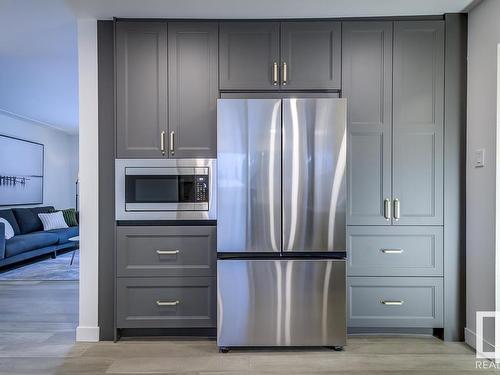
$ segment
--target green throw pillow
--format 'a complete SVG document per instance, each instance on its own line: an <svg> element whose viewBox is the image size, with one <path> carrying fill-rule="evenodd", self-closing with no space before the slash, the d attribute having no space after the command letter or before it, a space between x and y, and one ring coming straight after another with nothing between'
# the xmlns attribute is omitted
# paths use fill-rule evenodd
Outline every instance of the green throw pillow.
<svg viewBox="0 0 500 375"><path fill-rule="evenodd" d="M73 208L68 209L62 210L63 216L66 223L69 227L74 226L78 226L78 222L76 216L76 210Z"/></svg>

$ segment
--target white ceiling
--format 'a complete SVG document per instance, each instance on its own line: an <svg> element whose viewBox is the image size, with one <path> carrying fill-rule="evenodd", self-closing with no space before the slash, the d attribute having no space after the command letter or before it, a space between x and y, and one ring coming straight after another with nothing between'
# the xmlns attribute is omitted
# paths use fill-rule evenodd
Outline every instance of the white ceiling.
<svg viewBox="0 0 500 375"><path fill-rule="evenodd" d="M76 18L109 19L113 17L180 18L280 18L390 16L428 15L462 11L478 0L0 0L0 110L43 123L74 133L78 131L78 79Z"/></svg>
<svg viewBox="0 0 500 375"><path fill-rule="evenodd" d="M66 0L78 16L104 18L116 17L191 18L235 18L330 17L389 16L441 14L452 12L462 12L473 0Z"/></svg>

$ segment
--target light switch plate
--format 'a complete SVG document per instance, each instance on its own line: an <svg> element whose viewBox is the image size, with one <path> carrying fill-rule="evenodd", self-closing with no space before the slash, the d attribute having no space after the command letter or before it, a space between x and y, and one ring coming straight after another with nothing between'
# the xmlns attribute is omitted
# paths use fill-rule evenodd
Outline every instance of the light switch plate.
<svg viewBox="0 0 500 375"><path fill-rule="evenodd" d="M485 149L477 149L474 154L474 167L477 168L484 167L485 165Z"/></svg>

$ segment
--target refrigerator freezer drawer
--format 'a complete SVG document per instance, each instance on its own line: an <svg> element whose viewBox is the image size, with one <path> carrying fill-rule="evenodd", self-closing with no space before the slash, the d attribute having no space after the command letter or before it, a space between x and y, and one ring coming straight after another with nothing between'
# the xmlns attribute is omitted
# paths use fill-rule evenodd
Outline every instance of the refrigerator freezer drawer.
<svg viewBox="0 0 500 375"><path fill-rule="evenodd" d="M217 340L220 347L251 346L342 346L346 344L346 313L345 260L314 260L218 260L217 271L218 275Z"/></svg>

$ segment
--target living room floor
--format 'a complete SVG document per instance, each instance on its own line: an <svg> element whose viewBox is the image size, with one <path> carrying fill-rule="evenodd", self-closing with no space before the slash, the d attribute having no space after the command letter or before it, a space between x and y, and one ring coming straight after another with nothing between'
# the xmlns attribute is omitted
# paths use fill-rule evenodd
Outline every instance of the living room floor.
<svg viewBox="0 0 500 375"><path fill-rule="evenodd" d="M119 342L74 343L78 312L78 281L0 281L0 374L146 374L307 374L325 374L329 373L350 374L478 374L480 370L475 369L475 356L473 351L463 343L445 343L434 337L374 336L350 336L345 352L335 352L327 349L270 351L266 350L243 351L235 350L225 354L219 354L214 340L183 340L145 339L123 340Z"/></svg>

